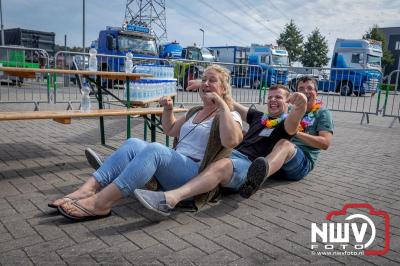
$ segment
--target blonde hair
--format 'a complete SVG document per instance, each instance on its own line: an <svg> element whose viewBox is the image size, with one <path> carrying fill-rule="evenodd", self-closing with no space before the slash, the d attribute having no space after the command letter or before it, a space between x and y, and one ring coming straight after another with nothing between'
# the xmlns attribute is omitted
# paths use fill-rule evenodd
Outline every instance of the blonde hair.
<svg viewBox="0 0 400 266"><path fill-rule="evenodd" d="M219 65L215 64L212 64L206 68L204 72L204 74L209 71L214 71L218 73L219 75L220 80L224 89L222 96L223 99L228 106L230 110L233 110L233 104L232 91L231 82L230 71L223 67Z"/></svg>

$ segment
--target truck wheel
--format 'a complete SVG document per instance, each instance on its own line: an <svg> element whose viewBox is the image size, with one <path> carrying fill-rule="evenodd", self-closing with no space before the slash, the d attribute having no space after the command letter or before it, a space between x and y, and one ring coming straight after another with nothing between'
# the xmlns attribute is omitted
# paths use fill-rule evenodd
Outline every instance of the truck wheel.
<svg viewBox="0 0 400 266"><path fill-rule="evenodd" d="M343 81L342 83L341 81L339 92L340 90L340 95L343 96L350 96L352 93L353 92L352 83L347 81Z"/></svg>

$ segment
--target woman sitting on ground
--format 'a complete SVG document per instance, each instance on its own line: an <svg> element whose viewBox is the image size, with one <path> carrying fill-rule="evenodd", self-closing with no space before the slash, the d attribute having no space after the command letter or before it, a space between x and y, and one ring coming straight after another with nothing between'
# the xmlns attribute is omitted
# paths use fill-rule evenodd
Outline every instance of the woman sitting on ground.
<svg viewBox="0 0 400 266"><path fill-rule="evenodd" d="M205 70L199 94L203 103L203 107L193 107L185 116L175 119L173 111L173 103L169 97L159 101L164 107L162 118L163 131L168 135L179 139L175 150L158 143L150 143L134 138L129 139L105 161L103 165L77 190L65 196L50 203L49 207L58 208L61 214L68 218L77 221L100 218L108 216L114 203L120 199L134 194L135 189L142 188L154 177L165 191L180 187L194 177L210 163L224 157L229 157L232 148L239 144L242 140L241 121L240 115L236 112L232 112L232 103L229 71L217 65L211 65Z"/></svg>

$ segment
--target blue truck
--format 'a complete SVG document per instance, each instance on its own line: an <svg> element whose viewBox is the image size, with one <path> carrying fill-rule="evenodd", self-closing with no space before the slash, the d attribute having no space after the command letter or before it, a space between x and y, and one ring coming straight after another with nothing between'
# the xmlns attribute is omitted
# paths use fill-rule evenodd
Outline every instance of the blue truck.
<svg viewBox="0 0 400 266"><path fill-rule="evenodd" d="M285 49L271 45L261 45L253 44L249 47L235 46L225 46L209 47L214 53L216 55L217 61L234 64L235 65L225 65L231 71L232 79L232 84L237 87L243 87L248 86L255 89L259 87L260 85L269 87L273 84L286 84L288 72L287 68L289 63L288 57L288 53Z"/></svg>
<svg viewBox="0 0 400 266"><path fill-rule="evenodd" d="M344 96L350 96L353 92L355 96L360 96L366 93L375 93L378 88L378 84L382 77L381 69L382 47L381 43L377 41L361 39L356 40L350 39L337 39L334 48L329 79L322 79L318 80L318 89L327 92L337 92Z"/></svg>
<svg viewBox="0 0 400 266"><path fill-rule="evenodd" d="M160 58L177 59L175 62L174 72L174 76L177 80L179 85L185 90L190 80L196 79L200 78L204 70L205 65L198 61L207 62L212 62L216 60L210 49L205 47L192 46L188 46L184 48L176 42L163 44L159 46L160 54Z"/></svg>
<svg viewBox="0 0 400 266"><path fill-rule="evenodd" d="M250 79L250 88L258 88L260 85L268 87L275 84L287 84L288 75L289 59L287 50L281 47L270 45L262 45L252 44L250 48L250 53L248 61L248 65L256 65L260 67L251 69L255 71L250 71L248 75Z"/></svg>
<svg viewBox="0 0 400 266"><path fill-rule="evenodd" d="M249 52L250 52L250 47L238 46L214 46L212 47L207 47L214 52L213 53L217 62L223 62L225 67L231 72L232 84L237 87L241 87L249 85L249 80L247 77L247 72L248 68L247 68Z"/></svg>
<svg viewBox="0 0 400 266"><path fill-rule="evenodd" d="M207 47L211 50L212 50L215 57L215 60L218 62L230 63L235 64L247 64L248 62L248 56L250 51L250 47L238 46L214 46L212 47Z"/></svg>
<svg viewBox="0 0 400 266"><path fill-rule="evenodd" d="M133 56L135 57L158 58L158 51L155 36L151 33L150 29L144 26L131 24L126 24L121 27L115 27L107 26L105 30L101 30L97 42L97 48L98 54L125 56L127 52L132 52ZM102 70L119 72L124 71L124 58L108 57L100 58L100 66Z"/></svg>
<svg viewBox="0 0 400 266"><path fill-rule="evenodd" d="M160 58L169 59L181 59L182 57L182 52L183 48L178 42L174 41L173 42L169 42L161 45L159 47L159 56Z"/></svg>

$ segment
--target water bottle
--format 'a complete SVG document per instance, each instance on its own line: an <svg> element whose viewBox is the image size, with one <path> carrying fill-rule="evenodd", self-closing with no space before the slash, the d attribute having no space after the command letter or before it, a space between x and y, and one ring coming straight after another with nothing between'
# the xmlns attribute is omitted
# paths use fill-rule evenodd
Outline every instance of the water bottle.
<svg viewBox="0 0 400 266"><path fill-rule="evenodd" d="M154 67L155 73L155 75L153 75L157 78L160 78L161 74L160 76L161 72L160 74L160 67L156 66Z"/></svg>
<svg viewBox="0 0 400 266"><path fill-rule="evenodd" d="M97 71L97 50L92 46L89 51L89 60L88 65L89 71Z"/></svg>
<svg viewBox="0 0 400 266"><path fill-rule="evenodd" d="M148 80L147 83L147 99L151 99L153 96L153 90L154 84L153 80Z"/></svg>
<svg viewBox="0 0 400 266"><path fill-rule="evenodd" d="M82 90L81 106L80 110L84 112L89 112L91 109L90 93L90 89L88 84L86 81L83 85Z"/></svg>
<svg viewBox="0 0 400 266"><path fill-rule="evenodd" d="M177 90L176 81L172 80L174 81L170 81L170 86L169 88L170 94L176 94L177 92Z"/></svg>
<svg viewBox="0 0 400 266"><path fill-rule="evenodd" d="M139 93L138 88L138 82L131 82L130 85L131 83L130 89L131 87L131 98L129 99L133 100L137 100L138 98Z"/></svg>
<svg viewBox="0 0 400 266"><path fill-rule="evenodd" d="M137 89L138 93L137 100L143 100L144 98L144 93L143 82L144 81L141 80L137 81Z"/></svg>
<svg viewBox="0 0 400 266"><path fill-rule="evenodd" d="M143 96L143 100L147 100L149 97L149 87L148 80L143 80L142 82Z"/></svg>
<svg viewBox="0 0 400 266"><path fill-rule="evenodd" d="M133 71L133 62L132 60L133 56L131 52L129 52L126 54L125 63L125 73L132 73Z"/></svg>

